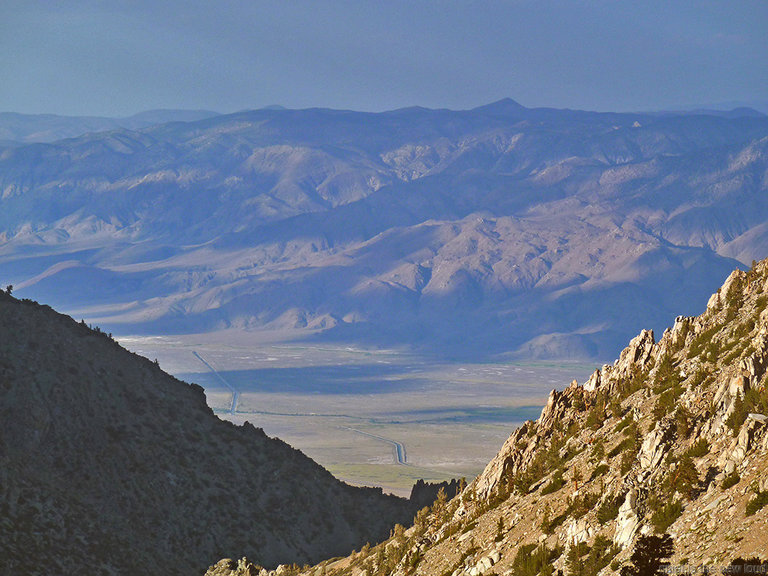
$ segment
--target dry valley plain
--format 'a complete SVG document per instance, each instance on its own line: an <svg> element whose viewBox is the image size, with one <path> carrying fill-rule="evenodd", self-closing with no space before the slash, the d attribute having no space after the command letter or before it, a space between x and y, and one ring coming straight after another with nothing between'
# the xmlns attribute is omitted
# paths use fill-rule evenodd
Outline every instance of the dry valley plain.
<svg viewBox="0 0 768 576"><path fill-rule="evenodd" d="M347 346L333 346L292 342L282 343L243 339L242 333L224 332L206 336L122 337L120 343L135 352L158 361L163 369L188 382L198 383L205 389L208 403L220 417L239 424L248 421L304 452L343 480L355 485L382 486L385 491L407 496L413 483L420 478L433 482L462 477L470 479L481 472L516 426L528 419L537 418L551 388L563 389L574 377L583 383L596 364L530 362L457 363L397 350L368 350Z"/></svg>

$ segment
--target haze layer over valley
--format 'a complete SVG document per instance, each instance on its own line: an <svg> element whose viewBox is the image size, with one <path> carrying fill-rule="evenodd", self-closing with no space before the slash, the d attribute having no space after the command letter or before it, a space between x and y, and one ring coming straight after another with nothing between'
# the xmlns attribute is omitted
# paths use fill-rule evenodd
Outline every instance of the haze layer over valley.
<svg viewBox="0 0 768 576"><path fill-rule="evenodd" d="M468 111L408 109L376 114L328 110L261 110L133 129L122 128L49 143L8 145L0 151L0 270L19 295L47 302L117 334L187 334L231 331L254 342L302 340L373 348L395 347L446 358L481 359L516 357L609 358L641 325L660 329L679 313L696 314L729 270L763 256L768 248L768 205L765 201L768 118L747 109L727 114L613 114L526 108L507 100Z"/></svg>
<svg viewBox="0 0 768 576"><path fill-rule="evenodd" d="M468 363L446 362L393 349L372 350L349 347L295 343L256 346L231 339L229 334L123 338L120 343L141 355L158 359L160 366L187 382L194 382L205 389L208 404L220 418L239 424L248 421L301 450L340 479L356 485L379 486L392 493L408 497L417 479L435 482L478 475L514 427L538 414L552 388L562 388L574 377L586 379L593 366L581 363L545 362L508 363L504 362Z"/></svg>

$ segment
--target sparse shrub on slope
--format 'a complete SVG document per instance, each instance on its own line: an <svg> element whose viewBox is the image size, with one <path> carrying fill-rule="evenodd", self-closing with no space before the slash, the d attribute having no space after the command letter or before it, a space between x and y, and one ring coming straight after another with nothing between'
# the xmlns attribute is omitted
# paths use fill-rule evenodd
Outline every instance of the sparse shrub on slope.
<svg viewBox="0 0 768 576"><path fill-rule="evenodd" d="M710 450L710 445L706 438L699 438L683 455L691 458L699 458L704 456L708 454Z"/></svg>
<svg viewBox="0 0 768 576"><path fill-rule="evenodd" d="M724 477L722 481L721 487L724 491L738 484L741 480L740 476L736 471Z"/></svg>
<svg viewBox="0 0 768 576"><path fill-rule="evenodd" d="M743 397L739 394L734 401L734 409L725 424L731 429L734 436L738 435L739 431L746 420L749 413L755 412L764 414L768 414L768 373L758 388L751 388L747 390Z"/></svg>
<svg viewBox="0 0 768 576"><path fill-rule="evenodd" d="M544 545L528 544L520 547L514 559L512 568L514 576L551 576L554 571L551 563L562 554L562 550L558 548L550 549Z"/></svg>
<svg viewBox="0 0 768 576"><path fill-rule="evenodd" d="M684 495L689 500L694 499L696 492L699 487L701 481L697 470L690 456L684 455L678 459L670 458L670 470L667 474L663 486L666 490L667 494L671 495L677 492Z"/></svg>
<svg viewBox="0 0 768 576"><path fill-rule="evenodd" d="M768 560L762 560L755 556L756 557L746 558L738 557L732 560L728 566L723 569L722 573L725 574L735 576L741 576L747 574L763 574L768 573Z"/></svg>
<svg viewBox="0 0 768 576"><path fill-rule="evenodd" d="M683 510L683 503L677 500L670 501L666 503L657 500L649 507L655 510L651 517L651 523L654 527L657 534L665 533L668 528L679 518Z"/></svg>
<svg viewBox="0 0 768 576"><path fill-rule="evenodd" d="M590 481L594 480L600 476L605 474L611 469L607 464L599 464L593 471L590 477Z"/></svg>
<svg viewBox="0 0 768 576"><path fill-rule="evenodd" d="M705 353L711 352L712 350L707 351L707 347L712 345L713 337L722 329L722 325L718 324L715 324L697 335L693 340L690 346L690 354L694 356L707 358Z"/></svg>
<svg viewBox="0 0 768 576"><path fill-rule="evenodd" d="M620 550L617 546L604 536L600 535L595 538L594 542L591 547L587 543L582 542L570 548L567 555L566 562L569 576L595 576L605 567L609 564Z"/></svg>
<svg viewBox="0 0 768 576"><path fill-rule="evenodd" d="M695 421L693 414L684 406L678 405L675 411L675 426L677 434L680 439L685 439L689 437L692 431Z"/></svg>
<svg viewBox="0 0 768 576"><path fill-rule="evenodd" d="M548 484L542 489L541 494L545 495L553 493L561 489L565 482L563 476L563 469L559 468L554 474L552 478Z"/></svg>
<svg viewBox="0 0 768 576"><path fill-rule="evenodd" d="M576 519L580 518L589 512L596 505L599 500L599 495L591 492L587 492L582 495L575 497L571 502L566 513Z"/></svg>
<svg viewBox="0 0 768 576"><path fill-rule="evenodd" d="M745 510L745 514L748 516L754 515L756 513L768 504L768 491L755 490L755 496L747 502Z"/></svg>
<svg viewBox="0 0 768 576"><path fill-rule="evenodd" d="M597 510L597 519L601 524L605 524L615 519L625 498L625 494L620 494L613 497L609 496L605 498Z"/></svg>
<svg viewBox="0 0 768 576"><path fill-rule="evenodd" d="M606 418L606 400L605 396L601 394L594 402L590 408L586 421L586 426L592 430L598 430L603 424Z"/></svg>
<svg viewBox="0 0 768 576"><path fill-rule="evenodd" d="M543 534L552 534L558 526L562 525L568 515L568 510L567 510L556 516L554 516L551 508L549 505L545 505L541 521L539 526Z"/></svg>
<svg viewBox="0 0 768 576"><path fill-rule="evenodd" d="M675 363L671 355L667 353L659 359L656 365L656 372L653 385L653 393L660 394L670 389L674 388L680 384L680 376Z"/></svg>

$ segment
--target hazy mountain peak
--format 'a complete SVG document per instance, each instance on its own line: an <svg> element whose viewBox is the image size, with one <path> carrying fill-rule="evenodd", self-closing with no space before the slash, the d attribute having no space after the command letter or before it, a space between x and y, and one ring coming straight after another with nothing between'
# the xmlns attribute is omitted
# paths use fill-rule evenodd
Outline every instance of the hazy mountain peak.
<svg viewBox="0 0 768 576"><path fill-rule="evenodd" d="M161 109L145 111L120 119L128 127L138 128L160 123L173 122L192 122L209 118L221 115L220 113L208 110Z"/></svg>
<svg viewBox="0 0 768 576"><path fill-rule="evenodd" d="M506 115L511 114L516 114L528 110L528 109L511 98L507 97L491 103L474 108L473 111L495 114L502 114Z"/></svg>
<svg viewBox="0 0 768 576"><path fill-rule="evenodd" d="M68 116L49 114L34 114L0 113L0 139L20 143L48 143L67 138L74 138L86 134L114 130L122 128L133 130L137 130L157 124L172 122L193 122L217 116L219 113L203 110L185 110L157 109L122 118Z"/></svg>

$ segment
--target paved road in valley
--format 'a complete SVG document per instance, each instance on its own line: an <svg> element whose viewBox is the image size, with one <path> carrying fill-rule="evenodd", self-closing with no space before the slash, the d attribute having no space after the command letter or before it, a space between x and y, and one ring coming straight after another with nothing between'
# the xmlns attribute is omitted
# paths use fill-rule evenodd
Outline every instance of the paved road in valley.
<svg viewBox="0 0 768 576"><path fill-rule="evenodd" d="M344 429L382 441L392 446L396 463L402 465L408 465L405 445L397 441L357 429L349 427L341 427ZM240 392L233 387L219 372L196 351L193 351L194 356L207 367L209 371L215 375L221 382L232 394L232 401L229 412L232 416L236 413L240 395ZM287 416L328 416L339 417L339 416L350 417L343 415L326 415L307 413L309 414L279 414ZM255 413L272 414L268 412L257 412Z"/></svg>
<svg viewBox="0 0 768 576"><path fill-rule="evenodd" d="M241 393L238 391L217 372L197 351L193 351L193 354L223 383L225 387L231 391L232 395L232 403L229 411L232 416L236 413L237 405Z"/></svg>
<svg viewBox="0 0 768 576"><path fill-rule="evenodd" d="M407 465L407 459L405 445L400 442L387 438L366 432L361 430L348 427L343 427L343 428L387 443L393 446L396 462L401 465Z"/></svg>

